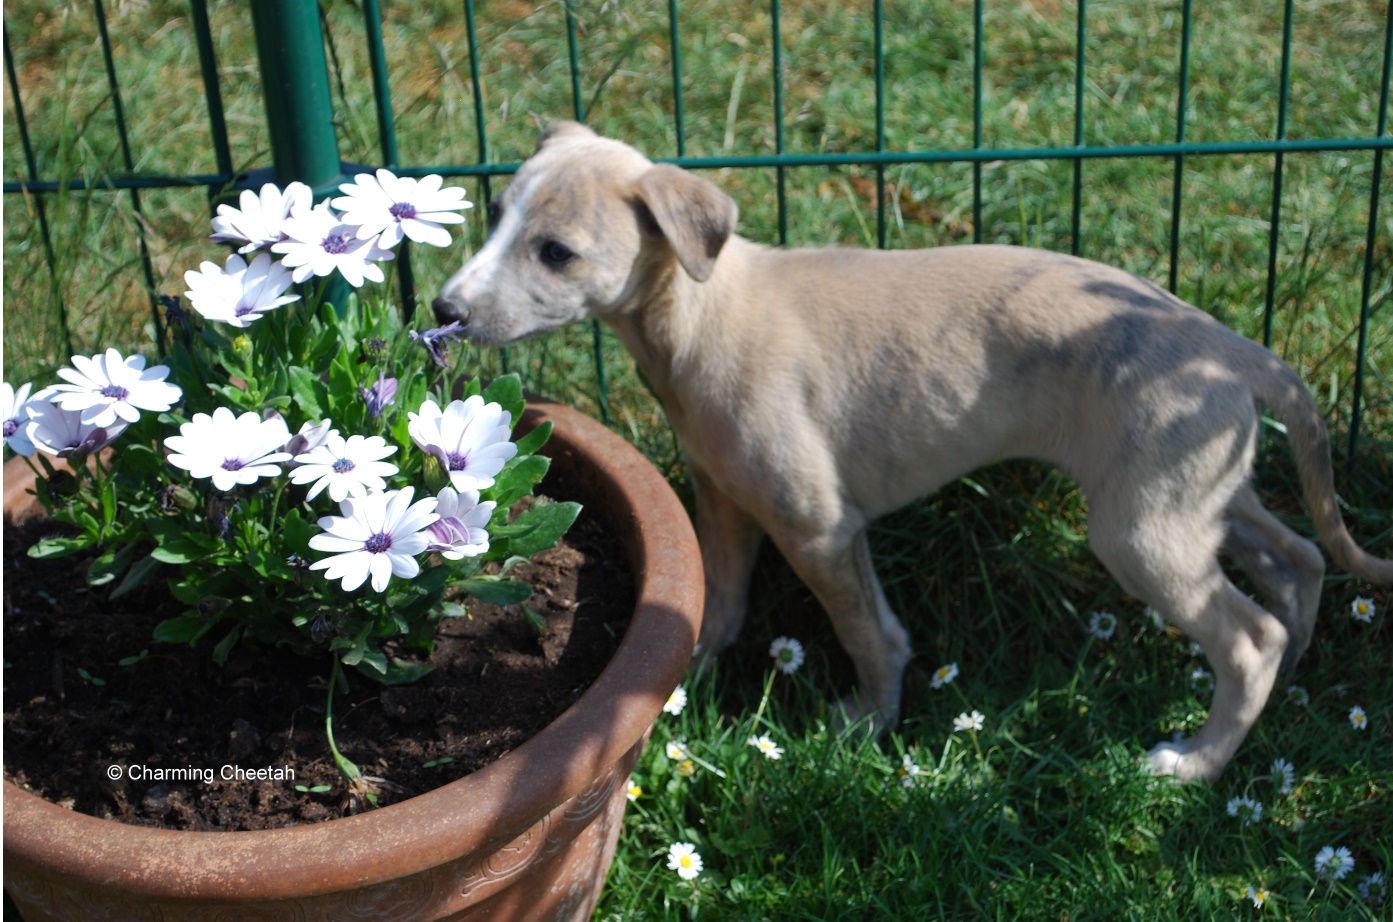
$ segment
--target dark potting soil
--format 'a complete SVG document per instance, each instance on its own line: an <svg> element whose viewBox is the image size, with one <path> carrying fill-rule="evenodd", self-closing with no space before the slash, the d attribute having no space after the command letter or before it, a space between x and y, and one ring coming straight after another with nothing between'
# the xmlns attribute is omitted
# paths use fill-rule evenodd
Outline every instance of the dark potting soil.
<svg viewBox="0 0 1393 922"><path fill-rule="evenodd" d="M324 733L329 658L301 658L283 651L238 645L222 669L213 664L208 639L195 648L152 641L153 626L180 610L158 581L113 603L85 583L86 559L33 560L26 547L55 531L52 522L33 522L4 527L4 778L75 811L132 824L190 830L266 829L322 821L365 809L362 791L349 791L332 763ZM635 596L631 572L617 537L587 508L560 546L509 572L535 589L528 607L546 623L543 631L529 624L520 608L469 602L470 617L443 619L430 662L438 668L412 686L385 687L349 669L349 694L335 694L335 740L341 752L359 766L382 806L431 790L489 764L536 733L578 699L612 656L632 612Z"/></svg>

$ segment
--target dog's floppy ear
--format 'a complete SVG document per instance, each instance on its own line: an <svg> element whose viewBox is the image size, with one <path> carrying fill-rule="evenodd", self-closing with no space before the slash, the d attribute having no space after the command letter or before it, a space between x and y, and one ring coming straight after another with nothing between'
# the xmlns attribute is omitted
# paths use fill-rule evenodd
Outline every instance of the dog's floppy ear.
<svg viewBox="0 0 1393 922"><path fill-rule="evenodd" d="M712 183L672 165L658 164L645 171L637 182L637 196L640 207L640 217L645 233L666 238L682 268L696 281L703 282L710 277L716 258L733 231L739 214L736 204Z"/></svg>
<svg viewBox="0 0 1393 922"><path fill-rule="evenodd" d="M567 120L557 120L549 123L539 136L535 151L540 151L548 142L556 138L568 136L581 136L596 137L595 131L580 123Z"/></svg>

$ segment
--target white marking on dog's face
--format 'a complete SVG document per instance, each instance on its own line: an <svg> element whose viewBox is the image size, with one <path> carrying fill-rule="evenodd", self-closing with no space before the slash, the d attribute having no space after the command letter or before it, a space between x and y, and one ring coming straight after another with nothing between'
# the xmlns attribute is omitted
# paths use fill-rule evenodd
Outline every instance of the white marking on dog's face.
<svg viewBox="0 0 1393 922"><path fill-rule="evenodd" d="M625 146L591 137L552 141L526 163L496 202L497 222L484 246L445 284L436 308L442 322L457 318L466 322L470 338L483 345L502 345L591 317L602 317L620 309L632 292L643 241L632 193L634 180L650 163Z"/></svg>

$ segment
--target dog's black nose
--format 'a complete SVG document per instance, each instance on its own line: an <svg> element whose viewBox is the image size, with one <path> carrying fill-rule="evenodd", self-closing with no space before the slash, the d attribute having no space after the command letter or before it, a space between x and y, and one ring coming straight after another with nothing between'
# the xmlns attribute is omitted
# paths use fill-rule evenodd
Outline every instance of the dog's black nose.
<svg viewBox="0 0 1393 922"><path fill-rule="evenodd" d="M468 310L463 304L442 296L435 298L432 302L432 308L440 325L445 325L453 321L464 323L468 322Z"/></svg>

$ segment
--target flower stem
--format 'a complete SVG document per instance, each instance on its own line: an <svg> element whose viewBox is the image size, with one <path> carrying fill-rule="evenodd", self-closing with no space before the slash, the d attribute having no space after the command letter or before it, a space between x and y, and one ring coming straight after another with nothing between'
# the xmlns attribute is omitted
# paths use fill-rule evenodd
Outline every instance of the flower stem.
<svg viewBox="0 0 1393 922"><path fill-rule="evenodd" d="M341 663L336 655L332 660L331 676L328 686L325 727L328 744L337 769L346 782L350 783L360 778L363 774L356 764L342 755L335 743L332 726L333 720L332 710L335 688L341 669Z"/></svg>

